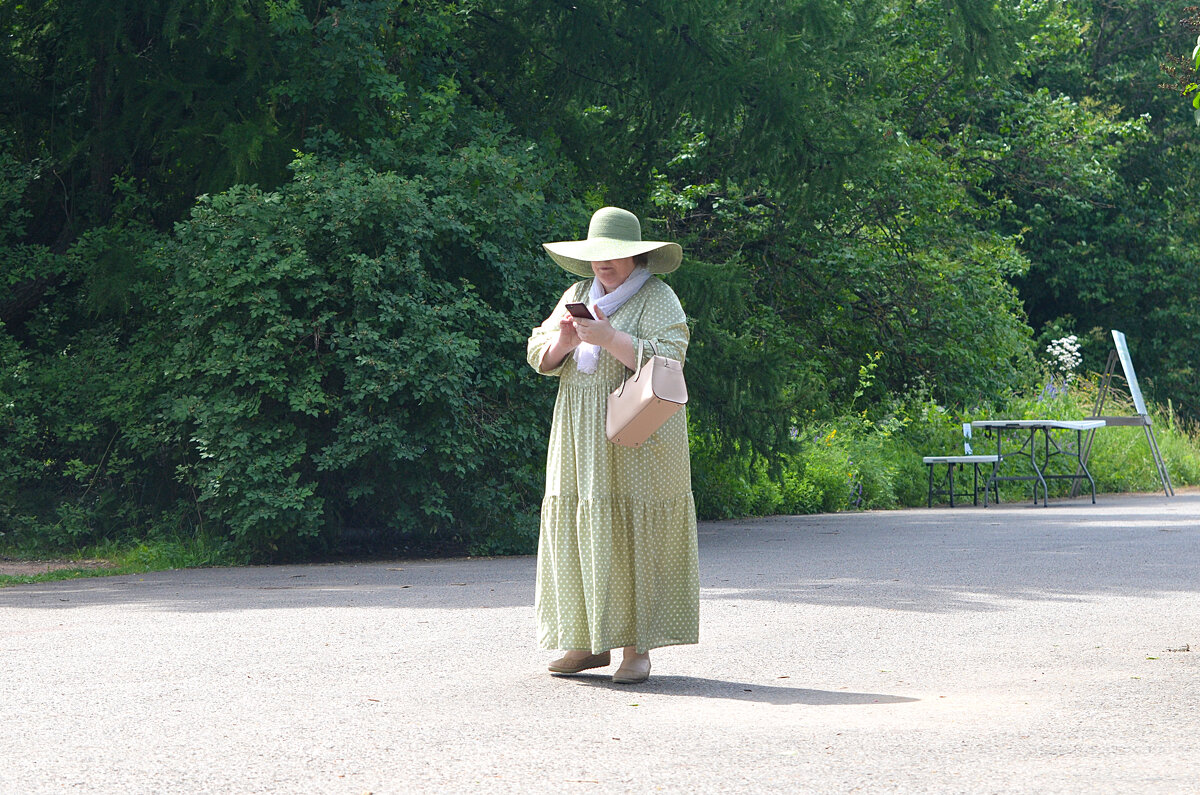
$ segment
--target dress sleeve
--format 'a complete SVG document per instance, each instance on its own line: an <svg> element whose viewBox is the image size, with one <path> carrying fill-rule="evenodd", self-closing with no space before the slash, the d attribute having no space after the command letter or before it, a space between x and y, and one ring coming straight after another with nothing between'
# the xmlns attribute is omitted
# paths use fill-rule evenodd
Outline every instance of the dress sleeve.
<svg viewBox="0 0 1200 795"><path fill-rule="evenodd" d="M665 283L660 281L660 288L648 299L637 327L637 336L632 337L635 352L640 338L653 345L659 355L684 363L690 335L690 330L682 307L675 293ZM649 359L654 353L648 344L643 351L643 362Z"/></svg>
<svg viewBox="0 0 1200 795"><path fill-rule="evenodd" d="M538 365L545 351L553 342L558 332L558 319L564 311L566 303L579 300L578 294L584 282L579 282L569 287L559 300L552 313L537 327L532 330L527 342L527 363L539 374L549 376L560 376L565 363L571 360L570 355L555 369L544 372L538 369Z"/></svg>

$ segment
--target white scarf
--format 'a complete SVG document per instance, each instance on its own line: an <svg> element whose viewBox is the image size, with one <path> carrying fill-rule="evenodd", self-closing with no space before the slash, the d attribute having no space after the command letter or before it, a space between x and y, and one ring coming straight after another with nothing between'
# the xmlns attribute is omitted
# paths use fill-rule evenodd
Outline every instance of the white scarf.
<svg viewBox="0 0 1200 795"><path fill-rule="evenodd" d="M634 269L624 282L611 292L606 293L598 278L593 279L589 296L589 302L592 313L596 317L596 306L600 309L606 317L610 317L635 294L651 277L649 270L642 265ZM573 355L579 371L585 373L594 373L597 368L600 350L598 345L582 342L575 350Z"/></svg>

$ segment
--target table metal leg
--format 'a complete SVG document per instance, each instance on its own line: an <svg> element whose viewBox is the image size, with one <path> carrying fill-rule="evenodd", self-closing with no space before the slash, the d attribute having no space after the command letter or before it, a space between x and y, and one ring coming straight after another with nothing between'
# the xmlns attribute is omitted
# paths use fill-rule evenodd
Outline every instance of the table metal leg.
<svg viewBox="0 0 1200 795"><path fill-rule="evenodd" d="M1037 478L1034 482L1034 500L1035 506L1037 501L1037 486L1039 482L1043 490L1043 503L1044 507L1048 507L1048 487L1041 468L1036 459L1036 436L1037 428L1031 428L1029 441L1030 459ZM1046 434L1046 453L1048 457L1048 430L1043 429Z"/></svg>
<svg viewBox="0 0 1200 795"><path fill-rule="evenodd" d="M1094 480L1087 467L1082 452L1081 444L1082 442L1082 431L1077 430L1077 443L1076 452L1079 457L1078 463L1079 467L1090 483L1092 496L1092 503L1096 504L1096 489Z"/></svg>
<svg viewBox="0 0 1200 795"><path fill-rule="evenodd" d="M932 508L933 490L933 485L935 464L932 463L928 464L929 474L928 508Z"/></svg>

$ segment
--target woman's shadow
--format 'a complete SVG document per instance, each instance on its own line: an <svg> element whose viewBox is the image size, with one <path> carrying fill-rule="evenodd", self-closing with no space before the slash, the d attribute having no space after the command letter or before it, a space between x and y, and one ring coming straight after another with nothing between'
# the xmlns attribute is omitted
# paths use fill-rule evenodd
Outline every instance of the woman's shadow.
<svg viewBox="0 0 1200 795"><path fill-rule="evenodd" d="M920 699L893 695L821 690L785 686L753 684L686 676L652 676L647 682L634 686L614 685L610 676L585 674L569 677L580 685L626 689L641 694L649 694L727 699L783 705L839 706L912 703Z"/></svg>

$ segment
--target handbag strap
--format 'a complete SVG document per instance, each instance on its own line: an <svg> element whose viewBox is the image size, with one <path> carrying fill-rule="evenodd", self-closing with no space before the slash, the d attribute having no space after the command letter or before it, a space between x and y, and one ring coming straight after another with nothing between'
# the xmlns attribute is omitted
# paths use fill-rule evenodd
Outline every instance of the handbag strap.
<svg viewBox="0 0 1200 795"><path fill-rule="evenodd" d="M631 381L637 381L640 376L640 373L643 366L643 358L644 346L649 346L652 352L652 356L657 356L657 351L656 347L652 341L638 338L637 362L637 366L632 378L623 380L616 393L618 397L622 395L625 385Z"/></svg>
<svg viewBox="0 0 1200 795"><path fill-rule="evenodd" d="M657 349L653 341L648 340L638 337L638 347L636 359L636 366L632 380L638 380L643 364L643 359L644 345L649 345L652 352L652 356L657 356ZM635 329L640 335L641 331L641 323L645 313L646 303L647 302L643 301L639 317ZM628 383L628 379L623 381L616 393L618 396L622 395L625 384Z"/></svg>
<svg viewBox="0 0 1200 795"><path fill-rule="evenodd" d="M648 346L651 351L651 356L657 356L657 351L656 347L652 341L639 338L637 357L637 366L634 372L634 378L635 382L639 378L641 370L643 366L643 360L644 346Z"/></svg>

